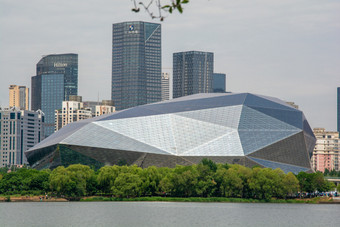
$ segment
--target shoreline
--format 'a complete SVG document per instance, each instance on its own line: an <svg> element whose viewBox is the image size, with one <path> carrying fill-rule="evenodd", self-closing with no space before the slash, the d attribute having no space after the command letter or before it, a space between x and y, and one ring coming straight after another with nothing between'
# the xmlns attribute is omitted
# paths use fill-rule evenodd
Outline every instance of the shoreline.
<svg viewBox="0 0 340 227"><path fill-rule="evenodd" d="M215 197L207 197L209 198L201 197L190 197L186 198L178 197L146 197L124 198L109 197L99 196L83 197L76 200L70 200L63 198L50 197L47 199L42 196L0 196L0 202L197 202L210 203L214 202L221 203L294 203L317 204L340 204L340 197L331 198L329 197L318 197L309 199L286 199L288 200L280 199L274 199L267 201L263 200L251 199L233 198Z"/></svg>

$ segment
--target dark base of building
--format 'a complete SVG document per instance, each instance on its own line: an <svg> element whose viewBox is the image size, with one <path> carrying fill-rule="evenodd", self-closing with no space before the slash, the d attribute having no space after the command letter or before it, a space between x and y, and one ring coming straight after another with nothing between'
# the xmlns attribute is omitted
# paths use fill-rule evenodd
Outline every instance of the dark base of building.
<svg viewBox="0 0 340 227"><path fill-rule="evenodd" d="M251 168L255 166L273 168L280 168L285 172L290 172L297 173L301 171L311 172L312 170L307 167L303 167L285 163L276 162L255 158L248 156L179 156L158 154L129 151L116 150L100 148L60 144L44 148L38 152L34 152L27 154L28 161L32 167L39 170L48 168L53 169L59 166L64 166L66 167L73 164L79 164L88 165L96 169L98 169L106 165L136 165L143 168L146 168L150 166L163 167L168 167L172 168L178 165L187 165L198 164L204 157L218 163L239 164Z"/></svg>

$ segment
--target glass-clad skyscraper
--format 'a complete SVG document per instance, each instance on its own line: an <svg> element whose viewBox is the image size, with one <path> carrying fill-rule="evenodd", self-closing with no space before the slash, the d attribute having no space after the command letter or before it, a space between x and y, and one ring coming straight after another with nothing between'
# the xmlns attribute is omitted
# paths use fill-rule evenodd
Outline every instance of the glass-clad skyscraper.
<svg viewBox="0 0 340 227"><path fill-rule="evenodd" d="M213 64L214 60L213 57L213 53L209 52L191 51L186 52L173 53L173 98L176 98L188 95L200 93L212 93L212 86Z"/></svg>
<svg viewBox="0 0 340 227"><path fill-rule="evenodd" d="M132 22L125 22L113 24L112 43L112 100L114 100L116 110L120 110L144 104L161 101L161 26L160 24L137 21Z"/></svg>
<svg viewBox="0 0 340 227"><path fill-rule="evenodd" d="M220 73L213 73L213 92L216 93L222 93L226 92L226 74Z"/></svg>
<svg viewBox="0 0 340 227"><path fill-rule="evenodd" d="M54 54L45 56L37 63L36 70L36 76L33 76L31 81L32 85L31 92L31 96L32 110L36 110L41 109L45 114L45 135L46 137L50 135L54 132L54 119L55 109L62 109L62 101L69 100L69 96L78 94L78 54Z"/></svg>

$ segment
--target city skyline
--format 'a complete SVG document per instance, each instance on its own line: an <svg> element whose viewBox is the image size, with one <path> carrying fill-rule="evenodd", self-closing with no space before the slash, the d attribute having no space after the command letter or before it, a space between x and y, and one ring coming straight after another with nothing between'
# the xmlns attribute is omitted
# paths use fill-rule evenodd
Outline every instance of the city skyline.
<svg viewBox="0 0 340 227"><path fill-rule="evenodd" d="M218 1L196 0L186 6L182 15L176 12L165 19L162 23L162 68L172 68L172 53L195 50L213 52L215 57L214 71L224 73L228 76L228 91L237 92L251 92L275 97L298 104L305 114L313 128L320 127L335 131L337 123L336 90L340 83L340 43L340 18L338 14L340 3L332 1L314 2L305 0L299 1L287 1L279 3L263 0L253 3L246 1ZM80 4L62 0L45 5L41 0L33 2L0 0L1 9L0 20L1 41L0 68L0 105L4 107L8 106L8 85L15 84L30 86L30 78L35 75L35 65L43 54L79 53L79 94L87 100L110 99L111 61L112 39L112 24L127 21L143 21L161 23L157 20L153 20L142 10L137 14L131 12L132 6L129 1L102 0L94 5L94 1L85 1Z"/></svg>

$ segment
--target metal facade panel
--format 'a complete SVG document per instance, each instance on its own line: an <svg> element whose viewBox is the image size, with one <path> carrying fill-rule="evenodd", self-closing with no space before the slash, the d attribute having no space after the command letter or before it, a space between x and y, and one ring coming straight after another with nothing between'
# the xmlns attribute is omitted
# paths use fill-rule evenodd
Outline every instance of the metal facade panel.
<svg viewBox="0 0 340 227"><path fill-rule="evenodd" d="M238 126L241 114L242 106L243 105L235 105L237 106L233 106L214 108L194 111L180 112L175 114L177 115L194 119L227 127L236 129Z"/></svg>
<svg viewBox="0 0 340 227"><path fill-rule="evenodd" d="M277 102L271 101L269 100L256 95L250 94L248 92L248 94L244 102L244 105L252 107L260 107L277 109L284 110L297 110L287 105L283 105Z"/></svg>
<svg viewBox="0 0 340 227"><path fill-rule="evenodd" d="M264 167L274 169L279 168L285 172L286 173L291 172L295 174L297 174L302 171L308 171L311 169L307 168L304 168L299 166L286 164L283 163L270 161L256 158L250 157L246 157L248 158Z"/></svg>
<svg viewBox="0 0 340 227"><path fill-rule="evenodd" d="M301 131L301 129L293 126L277 119L258 111L246 106L243 106L240 120L239 125L239 130L262 130L266 131L269 130L290 131L297 131L297 130Z"/></svg>
<svg viewBox="0 0 340 227"><path fill-rule="evenodd" d="M236 129L231 129L231 131L226 133L225 134L203 144L188 151L181 154L181 155L186 156L203 156L201 157L208 156L244 156L244 154L238 134Z"/></svg>
<svg viewBox="0 0 340 227"><path fill-rule="evenodd" d="M92 123L92 124L86 126L81 129L63 141L64 144L83 146L103 148L121 150L144 152L156 153L163 154L168 154L161 150L128 137L103 127L97 124Z"/></svg>
<svg viewBox="0 0 340 227"><path fill-rule="evenodd" d="M302 112L298 111L284 110L270 108L256 107L250 107L253 109L263 113L274 118L293 126L298 128L301 129L303 128L302 119Z"/></svg>
<svg viewBox="0 0 340 227"><path fill-rule="evenodd" d="M304 141L304 136L302 131L296 134L287 138L281 140L277 142L248 155L248 157L258 158L275 162L283 163L288 164L295 165L311 169L310 161L305 142Z"/></svg>
<svg viewBox="0 0 340 227"><path fill-rule="evenodd" d="M132 139L139 142L156 148L163 151L158 153L168 153L172 154L177 155L175 148L176 147L173 132L173 127L170 115L156 115L152 116L125 119L120 119L108 121L102 121L94 123L106 129ZM113 146L112 145L111 149L119 149ZM148 150L140 150L138 151L149 152ZM138 147L134 148L138 150Z"/></svg>
<svg viewBox="0 0 340 227"><path fill-rule="evenodd" d="M291 136L301 131L302 130L288 131L282 131L276 130L278 131L270 130L265 131L263 130L251 130L247 131L243 130L239 130L239 134L243 150L244 150L244 154L247 155L257 151L265 147L275 143Z"/></svg>

